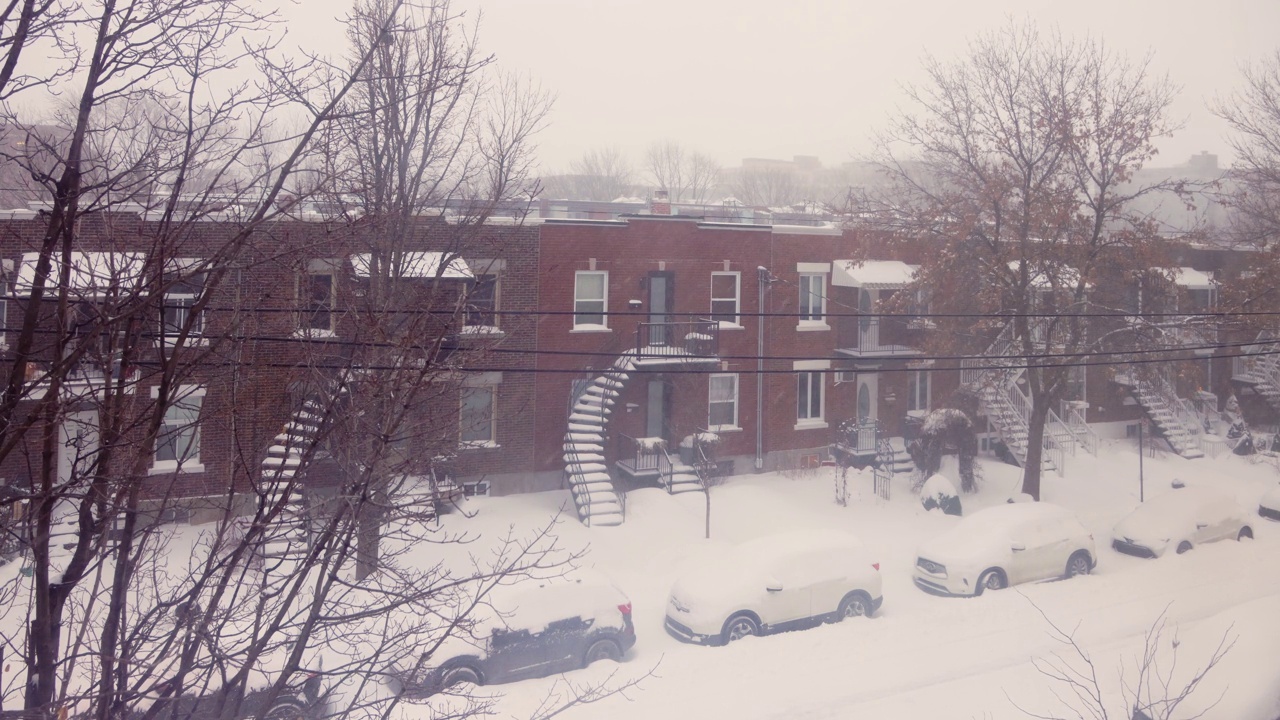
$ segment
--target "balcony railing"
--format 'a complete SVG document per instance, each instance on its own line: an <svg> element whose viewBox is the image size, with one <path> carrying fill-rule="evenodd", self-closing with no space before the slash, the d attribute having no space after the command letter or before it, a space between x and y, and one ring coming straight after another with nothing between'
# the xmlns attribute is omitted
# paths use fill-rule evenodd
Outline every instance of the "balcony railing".
<svg viewBox="0 0 1280 720"><path fill-rule="evenodd" d="M636 332L636 349L638 361L659 360L669 358L713 358L719 356L719 323L711 320L697 320L665 323L639 323Z"/></svg>
<svg viewBox="0 0 1280 720"><path fill-rule="evenodd" d="M848 325L840 336L840 351L846 354L864 356L870 355L879 356L910 355L919 354L920 350L914 341L914 333L929 327L928 323L915 318L859 318Z"/></svg>

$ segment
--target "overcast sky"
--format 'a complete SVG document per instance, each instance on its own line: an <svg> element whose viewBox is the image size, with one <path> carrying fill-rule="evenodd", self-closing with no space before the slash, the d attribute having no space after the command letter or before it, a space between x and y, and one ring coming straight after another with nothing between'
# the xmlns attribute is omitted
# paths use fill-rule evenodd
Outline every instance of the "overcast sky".
<svg viewBox="0 0 1280 720"><path fill-rule="evenodd" d="M1186 127L1163 145L1157 165L1176 165L1204 149L1228 159L1220 123L1204 108L1207 101L1237 85L1239 64L1280 49L1280 0L969 0L644 0L454 0L484 11L480 41L505 67L531 73L558 97L550 125L538 140L544 169L558 170L593 146L617 144L638 163L646 145L667 137L714 156L725 166L739 165L743 157L789 158L795 155L817 155L825 165L838 165L867 151L867 139L902 99L901 83L919 81L922 55L954 58L974 34L1023 16L1073 35L1094 34L1133 56L1152 52L1154 65L1182 88L1175 111ZM295 42L337 44L342 38L335 19L349 6L349 0L303 0L287 11Z"/></svg>

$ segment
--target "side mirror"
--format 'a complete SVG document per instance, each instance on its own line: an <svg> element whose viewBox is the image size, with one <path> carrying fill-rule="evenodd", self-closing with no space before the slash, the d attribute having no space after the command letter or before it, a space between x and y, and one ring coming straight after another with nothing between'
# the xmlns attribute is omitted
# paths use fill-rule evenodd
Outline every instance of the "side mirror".
<svg viewBox="0 0 1280 720"><path fill-rule="evenodd" d="M1014 552L1020 552L1025 550L1026 548L1025 544L1019 542L1015 542L1011 544L1011 550Z"/></svg>

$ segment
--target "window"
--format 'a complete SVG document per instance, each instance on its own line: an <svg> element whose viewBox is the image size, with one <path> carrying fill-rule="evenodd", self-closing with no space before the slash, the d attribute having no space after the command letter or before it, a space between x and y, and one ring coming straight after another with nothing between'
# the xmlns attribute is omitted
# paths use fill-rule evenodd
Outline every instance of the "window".
<svg viewBox="0 0 1280 720"><path fill-rule="evenodd" d="M799 278L800 298L800 321L823 322L825 313L825 274L801 274Z"/></svg>
<svg viewBox="0 0 1280 720"><path fill-rule="evenodd" d="M7 308L8 304L7 299L11 292L9 283L13 273L14 262L10 260L2 260L0 264L0 348L6 347L6 332L8 328Z"/></svg>
<svg viewBox="0 0 1280 720"><path fill-rule="evenodd" d="M467 282L465 289L465 314L464 325L472 327L497 327L497 315L496 317L498 279L496 275L477 275L474 279Z"/></svg>
<svg viewBox="0 0 1280 720"><path fill-rule="evenodd" d="M300 289L302 308L301 328L305 330L333 332L334 283L334 274L330 272L308 272L303 278L303 285Z"/></svg>
<svg viewBox="0 0 1280 720"><path fill-rule="evenodd" d="M797 376L797 420L802 421L823 421L823 394L824 372L799 372Z"/></svg>
<svg viewBox="0 0 1280 720"><path fill-rule="evenodd" d="M175 338L185 331L191 337L199 337L203 331L203 317L201 313L192 310L204 287L204 273L199 273L184 277L166 278L169 283L164 295L164 305L162 319L162 334L167 338Z"/></svg>
<svg viewBox="0 0 1280 720"><path fill-rule="evenodd" d="M574 312L574 325L602 327L606 326L608 273L603 271L577 271L575 279Z"/></svg>
<svg viewBox="0 0 1280 720"><path fill-rule="evenodd" d="M929 409L929 401L930 397L929 382L930 375L928 371L916 371L908 373L907 411L924 411Z"/></svg>
<svg viewBox="0 0 1280 720"><path fill-rule="evenodd" d="M180 386L165 411L163 420L156 439L153 471L165 472L170 471L198 472L203 470L200 457L200 436L198 422L205 390L197 386ZM153 388L153 398L158 388Z"/></svg>
<svg viewBox="0 0 1280 720"><path fill-rule="evenodd" d="M711 319L723 323L738 324L739 320L740 286L740 272L713 272L711 276Z"/></svg>
<svg viewBox="0 0 1280 720"><path fill-rule="evenodd" d="M491 446L495 444L494 424L495 420L494 404L496 395L494 387L466 387L461 390L460 413L460 443L465 446Z"/></svg>
<svg viewBox="0 0 1280 720"><path fill-rule="evenodd" d="M738 427L737 405L738 401L738 374L711 374L708 380L708 426L713 431Z"/></svg>

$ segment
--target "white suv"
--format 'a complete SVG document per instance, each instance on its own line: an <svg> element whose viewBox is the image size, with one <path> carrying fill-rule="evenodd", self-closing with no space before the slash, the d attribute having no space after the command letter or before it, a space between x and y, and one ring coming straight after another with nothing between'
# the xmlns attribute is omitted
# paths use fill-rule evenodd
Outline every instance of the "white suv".
<svg viewBox="0 0 1280 720"><path fill-rule="evenodd" d="M986 589L999 589L1018 583L1087 574L1096 566L1094 539L1068 510L1047 502L1005 504L981 510L963 518L952 528L920 547L914 572L916 586L927 591L950 595L979 595Z"/></svg>
<svg viewBox="0 0 1280 720"><path fill-rule="evenodd" d="M669 633L682 641L721 646L747 636L796 629L876 612L882 602L879 564L871 561L856 538L840 531L797 531L760 538L716 553L682 574L672 588L664 624Z"/></svg>

